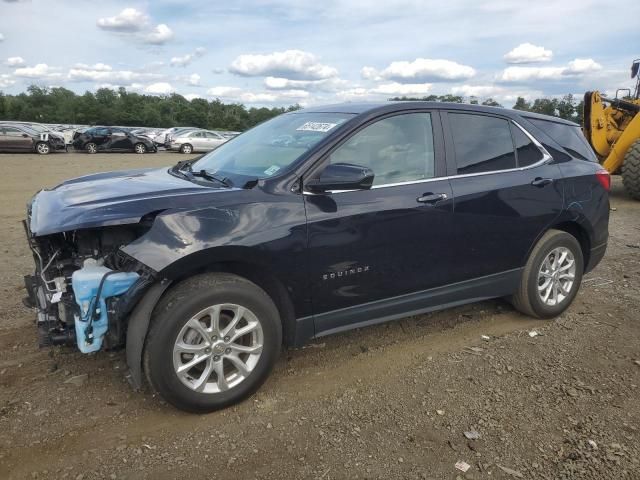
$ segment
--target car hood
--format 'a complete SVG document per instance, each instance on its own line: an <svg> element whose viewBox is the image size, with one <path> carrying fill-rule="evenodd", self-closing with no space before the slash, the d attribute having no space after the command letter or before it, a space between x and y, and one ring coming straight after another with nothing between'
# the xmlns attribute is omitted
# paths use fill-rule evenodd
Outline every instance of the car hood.
<svg viewBox="0 0 640 480"><path fill-rule="evenodd" d="M42 190L33 197L28 207L29 221L29 228L32 235L39 236L79 229L131 223L136 223L147 214L173 208L193 208L204 201L211 202L210 195L224 196L225 192L239 191L239 188L220 188L199 185L173 175L165 168L158 169L143 169L93 174L67 181L49 190Z"/></svg>

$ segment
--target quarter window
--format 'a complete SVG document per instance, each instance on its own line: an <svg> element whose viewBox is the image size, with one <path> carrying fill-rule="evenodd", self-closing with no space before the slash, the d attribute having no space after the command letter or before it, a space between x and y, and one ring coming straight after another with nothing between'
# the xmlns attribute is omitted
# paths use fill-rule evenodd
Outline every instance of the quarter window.
<svg viewBox="0 0 640 480"><path fill-rule="evenodd" d="M452 132L457 166L457 174L463 174L487 172L516 168L516 158L508 121L503 119L488 116L469 114L449 113L448 117Z"/></svg>
<svg viewBox="0 0 640 480"><path fill-rule="evenodd" d="M416 181L434 177L434 148L431 115L427 113L414 113L394 116L380 120L366 127L355 134L333 152L330 157L330 163L347 163L369 167L375 174L373 185L381 185L411 181Z"/></svg>
<svg viewBox="0 0 640 480"><path fill-rule="evenodd" d="M517 154L517 161L518 167L525 167L536 163L542 160L543 155L541 151L523 131L517 126L512 124L513 135Z"/></svg>
<svg viewBox="0 0 640 480"><path fill-rule="evenodd" d="M573 156L581 159L590 161L597 162L597 158L584 136L579 126L538 119L527 117L528 120L543 131L562 146L565 150Z"/></svg>

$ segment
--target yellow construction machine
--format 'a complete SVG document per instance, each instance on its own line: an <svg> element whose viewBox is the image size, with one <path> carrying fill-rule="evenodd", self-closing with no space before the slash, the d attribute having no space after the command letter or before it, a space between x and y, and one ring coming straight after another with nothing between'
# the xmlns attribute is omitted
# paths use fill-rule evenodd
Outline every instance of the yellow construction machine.
<svg viewBox="0 0 640 480"><path fill-rule="evenodd" d="M596 153L603 167L612 174L621 173L625 190L633 199L640 200L640 58L632 62L631 73L631 79L636 78L635 92L630 89L620 89L616 91L616 98L610 99L596 91L587 92L584 99L583 130L587 139Z"/></svg>

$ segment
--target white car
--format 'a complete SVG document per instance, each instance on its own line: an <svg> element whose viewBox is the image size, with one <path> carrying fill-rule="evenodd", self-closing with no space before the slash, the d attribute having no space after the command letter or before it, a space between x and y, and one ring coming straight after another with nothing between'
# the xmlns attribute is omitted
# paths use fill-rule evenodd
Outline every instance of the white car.
<svg viewBox="0 0 640 480"><path fill-rule="evenodd" d="M218 134L217 132L205 130L195 130L178 134L175 138L171 138L171 142L168 149L174 151L179 151L180 153L189 154L193 152L204 152L213 150L230 139Z"/></svg>

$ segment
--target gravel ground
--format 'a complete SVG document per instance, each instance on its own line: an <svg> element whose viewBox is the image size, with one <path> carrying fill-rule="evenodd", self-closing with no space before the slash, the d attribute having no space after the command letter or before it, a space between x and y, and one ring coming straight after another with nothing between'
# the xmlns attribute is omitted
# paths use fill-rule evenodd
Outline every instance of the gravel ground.
<svg viewBox="0 0 640 480"><path fill-rule="evenodd" d="M208 415L189 415L175 410L147 392L133 393L125 379L124 352L101 352L91 357L63 348L38 350L32 313L22 306L22 276L33 268L21 225L26 200L37 190L67 178L97 171L174 163L183 156L161 153L154 155L1 155L0 247L2 251L0 314L0 478L136 479L206 478L431 479L640 479L640 204L623 196L620 179L614 178L609 249L603 263L585 278L575 304L556 321L531 320L519 314L503 301L486 302L333 336L298 350L285 351L270 379L258 393L240 405ZM466 474L454 467L458 461L469 465Z"/></svg>

